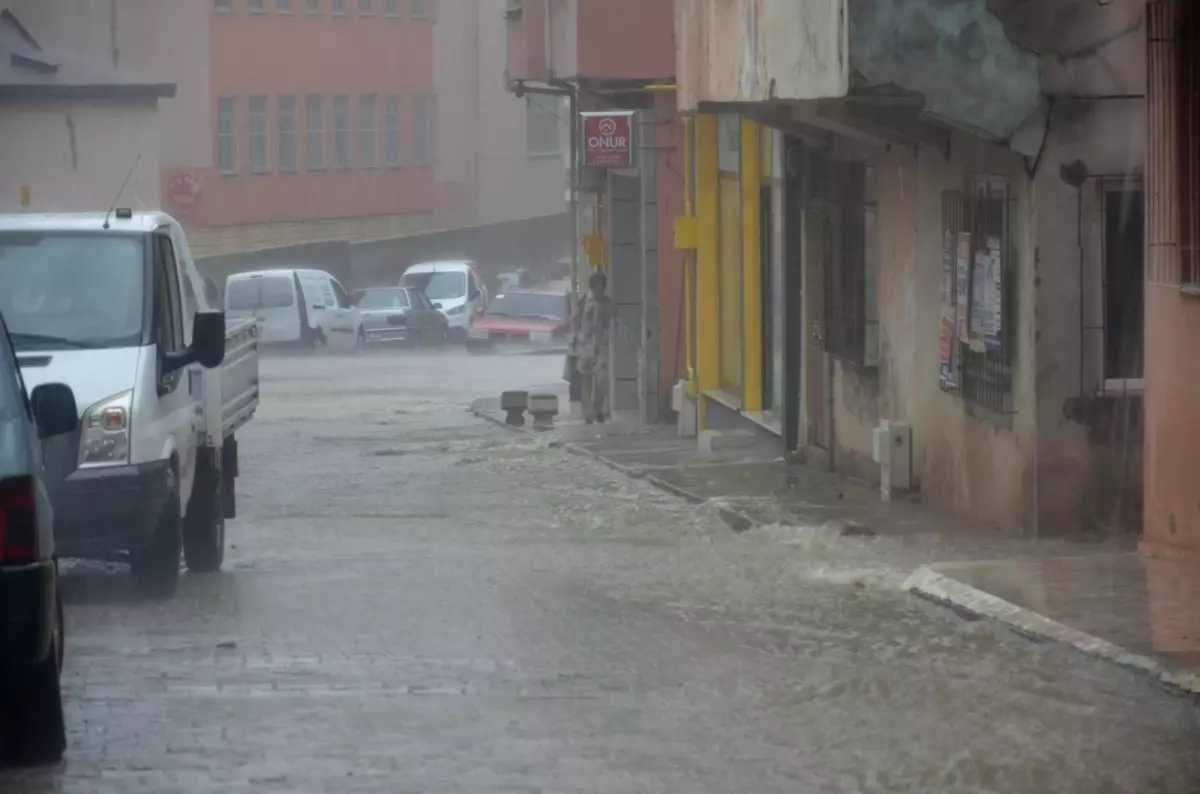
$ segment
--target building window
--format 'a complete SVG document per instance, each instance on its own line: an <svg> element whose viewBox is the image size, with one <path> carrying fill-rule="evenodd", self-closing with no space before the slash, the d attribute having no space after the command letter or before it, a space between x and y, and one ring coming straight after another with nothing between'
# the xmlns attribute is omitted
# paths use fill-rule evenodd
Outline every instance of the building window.
<svg viewBox="0 0 1200 794"><path fill-rule="evenodd" d="M332 13L335 15L344 15L346 11L346 0L332 0Z"/></svg>
<svg viewBox="0 0 1200 794"><path fill-rule="evenodd" d="M218 157L220 174L236 174L238 170L236 111L236 99L229 97L221 97L218 101L218 144L219 148Z"/></svg>
<svg viewBox="0 0 1200 794"><path fill-rule="evenodd" d="M425 18L428 13L426 0L411 0L411 16L414 18Z"/></svg>
<svg viewBox="0 0 1200 794"><path fill-rule="evenodd" d="M214 6L217 11L224 12L229 12L231 9L230 4L230 0L214 0Z"/></svg>
<svg viewBox="0 0 1200 794"><path fill-rule="evenodd" d="M296 97L290 96L279 96L277 102L278 150L277 155L280 172L295 172L299 170L298 133L296 102Z"/></svg>
<svg viewBox="0 0 1200 794"><path fill-rule="evenodd" d="M1100 256L1101 268L1099 282L1102 286L1097 301L1085 309L1092 317L1086 316L1085 329L1102 328L1104 392L1128 388L1128 382L1143 379L1145 251L1145 194L1139 179L1105 178L1098 181Z"/></svg>
<svg viewBox="0 0 1200 794"><path fill-rule="evenodd" d="M319 95L307 95L306 100L306 149L307 167L309 171L319 171L325 169L325 122L323 102L323 97Z"/></svg>
<svg viewBox="0 0 1200 794"><path fill-rule="evenodd" d="M317 14L320 10L320 0L306 0L306 13L311 14Z"/></svg>
<svg viewBox="0 0 1200 794"><path fill-rule="evenodd" d="M418 96L413 98L412 112L413 118L413 163L418 166L426 166L432 164L433 158L433 112L431 99L427 96Z"/></svg>
<svg viewBox="0 0 1200 794"><path fill-rule="evenodd" d="M265 173L270 170L268 101L266 96L252 96L249 101L250 113L250 146L251 172L258 174Z"/></svg>
<svg viewBox="0 0 1200 794"><path fill-rule="evenodd" d="M397 96L388 96L387 100L385 125L386 123L386 164L391 167L397 167L402 165L402 111L401 98Z"/></svg>
<svg viewBox="0 0 1200 794"><path fill-rule="evenodd" d="M349 97L345 95L338 95L333 97L333 133L334 137L333 146L333 166L337 169L349 169L351 165L351 122L350 118Z"/></svg>
<svg viewBox="0 0 1200 794"><path fill-rule="evenodd" d="M951 339L943 341L941 389L960 395L963 399L996 414L1013 414L1013 363L1015 355L1016 281L1017 271L1011 233L1012 212L1015 201L1008 181L1001 177L977 177L969 195L952 190L943 194L943 325Z"/></svg>
<svg viewBox="0 0 1200 794"><path fill-rule="evenodd" d="M250 13L263 13L263 0L247 0L247 8Z"/></svg>
<svg viewBox="0 0 1200 794"><path fill-rule="evenodd" d="M361 95L359 101L360 123L360 160L362 168L374 168L378 165L377 158L377 97L373 94Z"/></svg>
<svg viewBox="0 0 1200 794"><path fill-rule="evenodd" d="M361 15L373 15L374 12L372 0L358 0L358 10Z"/></svg>
<svg viewBox="0 0 1200 794"><path fill-rule="evenodd" d="M293 10L293 4L292 0L276 0L276 12L282 14L290 14Z"/></svg>
<svg viewBox="0 0 1200 794"><path fill-rule="evenodd" d="M526 95L526 142L527 154L535 156L542 155L555 155L560 153L560 109L563 103L559 97L542 95Z"/></svg>
<svg viewBox="0 0 1200 794"><path fill-rule="evenodd" d="M384 0L383 4L385 16L394 17L398 15L398 0Z"/></svg>

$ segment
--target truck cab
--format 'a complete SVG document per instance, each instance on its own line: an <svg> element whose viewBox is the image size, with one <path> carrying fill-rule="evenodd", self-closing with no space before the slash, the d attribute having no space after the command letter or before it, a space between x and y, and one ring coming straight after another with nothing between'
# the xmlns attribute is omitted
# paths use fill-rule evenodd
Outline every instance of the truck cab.
<svg viewBox="0 0 1200 794"><path fill-rule="evenodd" d="M0 216L0 303L27 386L58 382L71 387L81 411L78 430L47 442L45 464L58 550L61 556L128 560L139 583L154 594L171 595L178 581L181 549L190 571L209 572L220 568L225 550L224 519L233 513L233 480L237 472L235 429L252 415L258 400L257 350L254 323L228 329L222 313L209 304L209 289L194 264L181 226L165 213L119 210L109 213Z"/></svg>

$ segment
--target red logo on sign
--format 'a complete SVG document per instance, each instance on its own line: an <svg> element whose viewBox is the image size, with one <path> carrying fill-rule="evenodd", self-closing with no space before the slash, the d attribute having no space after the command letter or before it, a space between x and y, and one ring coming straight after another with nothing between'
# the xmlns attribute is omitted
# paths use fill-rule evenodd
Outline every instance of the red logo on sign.
<svg viewBox="0 0 1200 794"><path fill-rule="evenodd" d="M168 198L174 206L185 210L194 207L200 200L202 189L202 182L200 178L190 173L181 173L172 177L168 183L167 190Z"/></svg>
<svg viewBox="0 0 1200 794"><path fill-rule="evenodd" d="M585 165L591 167L623 168L633 166L632 114L627 112L608 114L588 114L584 116Z"/></svg>

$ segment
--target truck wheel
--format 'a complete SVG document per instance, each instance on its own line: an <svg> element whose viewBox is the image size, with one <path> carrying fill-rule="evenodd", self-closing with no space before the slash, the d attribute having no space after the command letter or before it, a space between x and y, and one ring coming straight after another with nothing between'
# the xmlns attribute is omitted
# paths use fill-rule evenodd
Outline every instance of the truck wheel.
<svg viewBox="0 0 1200 794"><path fill-rule="evenodd" d="M60 661L62 657L63 639L62 611L60 606L56 615L57 626L53 636L52 646L44 659L36 665L16 670L5 671L0 699L0 719L4 722L0 732L0 754L6 762L21 766L30 766L56 763L61 760L66 748L66 735L60 685Z"/></svg>
<svg viewBox="0 0 1200 794"><path fill-rule="evenodd" d="M198 479L183 526L183 552L188 571L192 573L205 574L219 571L222 566L225 552L225 515L223 493L223 478L221 473L207 466L202 480Z"/></svg>
<svg viewBox="0 0 1200 794"><path fill-rule="evenodd" d="M153 536L148 545L131 556L131 569L138 586L148 595L158 598L170 598L175 594L180 576L180 561L182 528L179 514L178 497L173 488L169 493Z"/></svg>

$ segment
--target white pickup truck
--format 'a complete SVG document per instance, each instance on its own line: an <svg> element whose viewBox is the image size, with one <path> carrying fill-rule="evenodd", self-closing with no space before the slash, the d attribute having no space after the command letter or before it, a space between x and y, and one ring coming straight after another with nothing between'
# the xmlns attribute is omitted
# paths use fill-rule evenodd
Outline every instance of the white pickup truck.
<svg viewBox="0 0 1200 794"><path fill-rule="evenodd" d="M117 209L109 213L0 215L0 311L6 319L27 389L46 383L65 383L74 391L81 415L78 431L45 442L46 487L53 507L56 544L60 556L129 561L136 581L151 595L172 596L179 580L181 551L190 572L205 573L220 569L225 553L225 519L235 516L235 482L238 472L236 431L252 418L259 401L258 328L253 321L227 325L192 257L181 225L165 213Z"/></svg>

